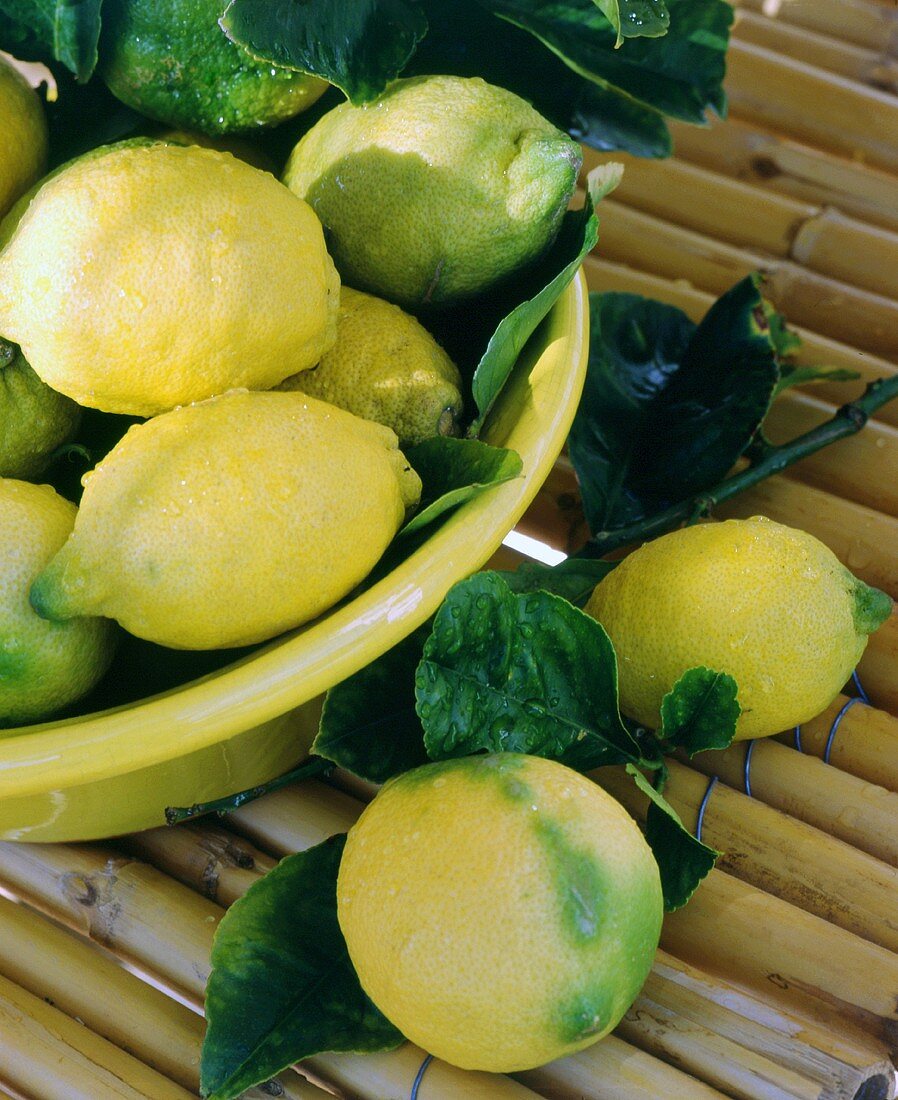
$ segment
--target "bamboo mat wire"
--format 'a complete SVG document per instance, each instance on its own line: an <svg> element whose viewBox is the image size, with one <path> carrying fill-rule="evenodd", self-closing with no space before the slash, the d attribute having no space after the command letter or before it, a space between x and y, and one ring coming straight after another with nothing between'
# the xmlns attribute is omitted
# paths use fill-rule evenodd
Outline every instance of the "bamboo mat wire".
<svg viewBox="0 0 898 1100"><path fill-rule="evenodd" d="M511 1079L430 1063L421 1077L418 1100L533 1098L608 1100L883 1100L894 1095L892 1061L898 1042L898 614L869 644L860 672L871 702L846 709L831 745L829 733L848 696L801 730L801 754L790 731L754 746L747 795L745 745L673 765L669 795L691 828L702 814L703 837L726 853L688 908L667 917L656 964L638 1000L612 1037L575 1056ZM771 422L772 435L788 436L825 417L869 379L898 368L898 9L890 0L740 0L730 59L731 118L705 130L675 125L676 156L667 162L631 162L620 192L602 206L600 245L585 267L592 290L625 290L661 298L700 318L714 297L751 270L764 270L773 299L802 330L804 361L857 369L860 384L824 384L780 398ZM0 1097L52 1100L197 1096L201 1013L212 935L225 909L280 858L350 826L371 789L339 772L329 784L313 781L269 795L226 818L89 845L0 845ZM887 408L862 436L843 442L720 508L720 517L762 513L816 533L860 576L898 597L898 408ZM410 1046L377 1056L321 1055L247 1097L391 1099L409 1097L425 1053ZM518 529L557 549L572 552L587 535L572 470L562 457ZM639 816L645 809L612 768L595 775ZM496 557L506 566L520 557L506 548ZM721 779L706 798L710 775Z"/></svg>

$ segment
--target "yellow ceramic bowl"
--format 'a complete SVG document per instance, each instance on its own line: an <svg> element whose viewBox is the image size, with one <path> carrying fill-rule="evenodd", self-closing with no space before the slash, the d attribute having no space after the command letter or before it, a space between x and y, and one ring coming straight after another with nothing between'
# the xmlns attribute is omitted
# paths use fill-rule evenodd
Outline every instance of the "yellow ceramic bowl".
<svg viewBox="0 0 898 1100"><path fill-rule="evenodd" d="M534 498L563 446L582 389L588 346L588 309L582 272L567 290L524 351L484 430L486 441L517 450L523 461L524 477L492 488L455 511L416 552L379 582L322 617L224 669L172 691L130 705L77 718L5 732L0 742L0 839L59 841L111 836L163 824L165 807L215 799L275 777L305 757L315 732L320 695L404 638L435 610L452 584L482 567Z"/></svg>

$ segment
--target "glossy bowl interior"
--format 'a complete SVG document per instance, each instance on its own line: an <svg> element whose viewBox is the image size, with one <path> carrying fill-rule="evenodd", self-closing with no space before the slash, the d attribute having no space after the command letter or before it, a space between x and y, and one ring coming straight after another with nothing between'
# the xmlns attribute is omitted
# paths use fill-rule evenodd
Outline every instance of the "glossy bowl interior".
<svg viewBox="0 0 898 1100"><path fill-rule="evenodd" d="M306 756L317 727L320 694L385 652L428 618L452 584L480 568L496 550L536 494L562 448L582 390L588 346L588 307L585 281L580 273L526 346L482 433L487 442L516 449L523 461L523 477L490 489L452 513L413 554L379 581L308 625L278 638L250 656L201 679L137 703L73 719L6 731L0 741L0 839L58 841L112 836L163 824L165 807L214 799L275 777Z"/></svg>

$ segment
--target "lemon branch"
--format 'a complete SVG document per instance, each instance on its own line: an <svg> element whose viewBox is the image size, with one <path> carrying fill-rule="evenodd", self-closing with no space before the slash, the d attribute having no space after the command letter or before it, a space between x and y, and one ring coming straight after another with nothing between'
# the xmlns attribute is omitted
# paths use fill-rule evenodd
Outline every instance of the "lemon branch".
<svg viewBox="0 0 898 1100"><path fill-rule="evenodd" d="M305 779L322 777L334 769L332 762L319 758L312 758L286 773L270 781L219 799L203 803L196 803L188 807L168 807L165 811L166 824L175 825L211 813L223 814L235 810L267 793L280 789L294 782Z"/></svg>
<svg viewBox="0 0 898 1100"><path fill-rule="evenodd" d="M713 508L806 457L839 440L857 433L880 407L898 396L898 374L887 379L879 379L869 384L861 397L841 407L830 420L781 446L763 445L750 466L709 489L693 495L650 517L616 530L597 532L577 556L597 558L621 547L657 536L685 522L691 522L710 513Z"/></svg>

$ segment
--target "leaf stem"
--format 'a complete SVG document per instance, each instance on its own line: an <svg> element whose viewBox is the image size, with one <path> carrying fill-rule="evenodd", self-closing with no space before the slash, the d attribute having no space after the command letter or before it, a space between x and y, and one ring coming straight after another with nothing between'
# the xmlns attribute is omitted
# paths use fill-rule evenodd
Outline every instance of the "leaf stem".
<svg viewBox="0 0 898 1100"><path fill-rule="evenodd" d="M225 797L204 803L196 803L189 807L168 807L165 811L166 824L175 825L211 813L224 814L235 810L267 793L277 790L299 780L323 776L332 771L335 766L332 762L314 756L290 771L270 781Z"/></svg>
<svg viewBox="0 0 898 1100"><path fill-rule="evenodd" d="M860 398L839 408L830 420L783 445L766 447L756 462L710 489L696 494L642 521L611 531L600 532L587 542L577 556L593 558L601 557L618 548L662 534L681 523L693 521L700 514L750 488L771 475L839 440L861 431L874 412L898 395L898 374L886 379L881 378L870 383Z"/></svg>

